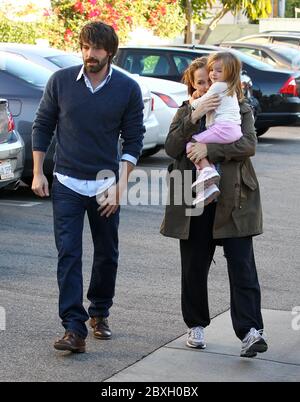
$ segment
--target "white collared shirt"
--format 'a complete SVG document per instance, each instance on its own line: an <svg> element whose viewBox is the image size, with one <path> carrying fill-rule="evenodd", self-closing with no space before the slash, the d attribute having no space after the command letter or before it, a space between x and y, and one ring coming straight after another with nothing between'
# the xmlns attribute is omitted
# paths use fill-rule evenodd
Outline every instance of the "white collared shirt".
<svg viewBox="0 0 300 402"><path fill-rule="evenodd" d="M107 189L108 185L112 185L115 181L111 179L91 180L83 180L60 174L61 173L54 172L54 175L58 178L59 182L72 190L82 195L93 197L98 194ZM111 78L113 70L111 65L107 75L103 81L94 89L88 77L85 73L83 65L76 79L76 82L80 80L83 76L86 86L93 93L97 92L107 84ZM137 159L129 154L122 154L121 160L130 162L136 166Z"/></svg>

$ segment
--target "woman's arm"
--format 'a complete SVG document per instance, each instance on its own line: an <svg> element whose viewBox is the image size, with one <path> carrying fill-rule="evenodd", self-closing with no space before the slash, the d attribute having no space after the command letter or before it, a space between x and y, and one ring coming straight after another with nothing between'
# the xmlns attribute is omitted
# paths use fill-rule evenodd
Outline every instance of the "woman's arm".
<svg viewBox="0 0 300 402"><path fill-rule="evenodd" d="M243 135L238 141L230 144L206 144L207 156L210 162L214 163L230 161L228 160L242 161L249 157L253 156L255 153L257 141L252 111L249 105L245 101L240 104L241 114L241 128ZM195 161L199 159L197 154L199 153L199 157L203 158L203 144L197 144L196 142L191 151L192 158L190 160Z"/></svg>
<svg viewBox="0 0 300 402"><path fill-rule="evenodd" d="M165 146L165 150L168 155L175 159L179 159L186 150L186 145L190 140L193 135L199 132L199 122L204 115L209 111L214 110L219 106L220 102L218 94L210 97L204 102L200 105L192 112L190 105L186 103L179 108L172 122L166 139Z"/></svg>
<svg viewBox="0 0 300 402"><path fill-rule="evenodd" d="M199 131L199 122L191 119L192 112L190 107L188 104L184 104L183 106L179 108L171 123L165 144L165 150L167 154L171 157L175 159L179 158L185 152L187 143L193 135Z"/></svg>

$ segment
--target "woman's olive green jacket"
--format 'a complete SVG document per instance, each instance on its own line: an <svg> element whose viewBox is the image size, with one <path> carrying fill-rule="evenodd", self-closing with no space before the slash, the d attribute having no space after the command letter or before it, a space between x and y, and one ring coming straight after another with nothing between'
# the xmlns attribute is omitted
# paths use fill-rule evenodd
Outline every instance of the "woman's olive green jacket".
<svg viewBox="0 0 300 402"><path fill-rule="evenodd" d="M255 172L250 159L255 153L257 140L255 132L252 110L245 100L240 105L242 138L231 144L207 144L208 160L213 163L219 163L221 172L220 189L221 193L218 198L213 230L213 237L217 239L243 237L257 235L262 233L262 212L259 187ZM183 182L172 180L169 175L169 194L163 222L161 226L161 233L166 236L181 239L188 239L189 235L191 218L190 214L191 208L192 194L189 179ZM169 173L183 173L193 169L193 164L186 156L186 144L194 134L199 133L199 124L191 123L191 109L188 102L184 102L177 112L170 127L165 146L166 153L175 160L168 168ZM189 200L178 204L178 200L175 196L179 191L184 199L184 192L190 194Z"/></svg>

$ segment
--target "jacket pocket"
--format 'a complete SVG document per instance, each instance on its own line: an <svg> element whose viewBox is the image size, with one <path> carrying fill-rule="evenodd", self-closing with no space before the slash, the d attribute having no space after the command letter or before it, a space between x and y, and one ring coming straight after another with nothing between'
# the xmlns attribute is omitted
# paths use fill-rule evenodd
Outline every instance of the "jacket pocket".
<svg viewBox="0 0 300 402"><path fill-rule="evenodd" d="M257 186L257 181L253 170L253 174L250 173L252 173L251 171L246 164L243 164L241 168L241 176L243 184L244 184L253 191L256 190Z"/></svg>

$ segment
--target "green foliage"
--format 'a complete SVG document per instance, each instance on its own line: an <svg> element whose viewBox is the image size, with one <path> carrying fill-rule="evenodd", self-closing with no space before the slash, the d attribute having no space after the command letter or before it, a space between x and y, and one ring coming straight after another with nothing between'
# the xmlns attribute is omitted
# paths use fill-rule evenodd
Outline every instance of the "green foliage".
<svg viewBox="0 0 300 402"><path fill-rule="evenodd" d="M215 3L215 0L190 0L190 3L192 8L193 16L193 20L196 24L200 23L206 18L210 16L210 10ZM182 10L186 11L188 1L186 0L179 0L179 4Z"/></svg>
<svg viewBox="0 0 300 402"><path fill-rule="evenodd" d="M0 14L0 42L8 42L29 43L34 44L37 37L37 24L33 23L27 23L13 22L9 20L3 15Z"/></svg>
<svg viewBox="0 0 300 402"><path fill-rule="evenodd" d="M300 0L286 0L286 10L285 17L290 18L294 18L295 16L295 8L300 8ZM298 15L299 17L299 14Z"/></svg>

